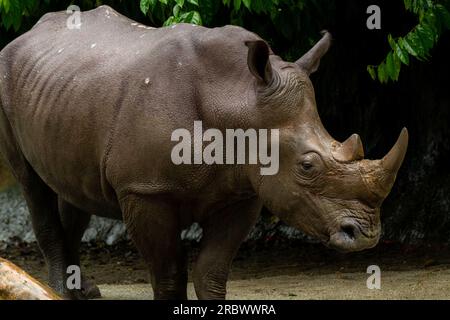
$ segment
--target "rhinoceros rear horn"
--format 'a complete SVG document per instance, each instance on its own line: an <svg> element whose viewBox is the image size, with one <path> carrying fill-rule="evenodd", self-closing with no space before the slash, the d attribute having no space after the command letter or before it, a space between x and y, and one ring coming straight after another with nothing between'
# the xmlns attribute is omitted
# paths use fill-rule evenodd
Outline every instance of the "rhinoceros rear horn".
<svg viewBox="0 0 450 320"><path fill-rule="evenodd" d="M383 169L392 174L395 175L399 169L404 159L407 150L408 144L408 132L406 128L403 128L401 132L397 141L390 151L384 156L381 162Z"/></svg>
<svg viewBox="0 0 450 320"><path fill-rule="evenodd" d="M362 142L358 134L354 134L345 141L333 152L333 156L337 161L344 162L349 162L364 159L364 152Z"/></svg>
<svg viewBox="0 0 450 320"><path fill-rule="evenodd" d="M265 84L269 84L272 79L272 68L269 59L270 50L268 45L265 41L261 40L256 40L254 41L246 41L245 43L249 50L248 51L247 62L249 69L254 76L259 80L264 82Z"/></svg>
<svg viewBox="0 0 450 320"><path fill-rule="evenodd" d="M325 30L321 32L322 36L321 40L316 43L313 48L312 48L305 54L299 59L296 62L304 71L308 73L308 75L314 72L318 69L322 56L326 53L331 45L332 39L332 35L327 31Z"/></svg>

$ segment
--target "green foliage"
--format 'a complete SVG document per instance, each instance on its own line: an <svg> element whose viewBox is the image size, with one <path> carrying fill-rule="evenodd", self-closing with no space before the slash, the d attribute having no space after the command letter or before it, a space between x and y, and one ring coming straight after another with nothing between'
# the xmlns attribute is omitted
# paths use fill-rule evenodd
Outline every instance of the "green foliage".
<svg viewBox="0 0 450 320"><path fill-rule="evenodd" d="M421 61L427 60L430 56L430 52L437 42L443 32L450 29L450 6L448 1L422 0L404 0L405 8L418 16L419 22L409 33L402 37L395 38L391 35L388 36L388 40L391 50L383 61L378 66L368 65L367 70L373 79L385 83L390 80L394 81L398 80L402 64L409 65L411 56Z"/></svg>
<svg viewBox="0 0 450 320"><path fill-rule="evenodd" d="M17 32L20 28L24 17L26 17L38 7L39 1L37 0L0 0L0 19L1 17L0 25L4 27L7 30L12 27ZM44 2L48 4L48 1L44 1Z"/></svg>
<svg viewBox="0 0 450 320"><path fill-rule="evenodd" d="M197 0L193 1L157 0L140 0L141 11L148 16L153 25L159 26L164 25L169 25L181 22L187 22L211 27L229 24L242 26L261 35L273 46L279 48L283 57L288 60L297 59L300 52L305 52L320 36L319 31L330 21L335 9L334 3L327 0Z"/></svg>
<svg viewBox="0 0 450 320"><path fill-rule="evenodd" d="M102 4L109 4L133 18L145 19L155 26L166 26L182 22L213 27L228 24L240 25L261 35L287 60L293 60L308 49L319 37L319 31L336 17L336 1L322 0L135 0L131 1L121 0L0 0L0 48L16 36L30 28L44 12L64 10L72 3L78 4L82 10L87 10ZM391 50L380 64L367 66L367 70L372 78L384 83L398 80L402 65L408 65L414 60L426 61L430 57L431 51L444 31L450 29L450 0L404 0L405 9L417 16L418 24L402 37L387 36Z"/></svg>
<svg viewBox="0 0 450 320"><path fill-rule="evenodd" d="M190 23L200 25L202 24L202 20L198 11L199 1L197 0L141 0L140 5L141 10L144 14L148 15L154 24L159 24L162 20L164 26L166 26L178 23Z"/></svg>
<svg viewBox="0 0 450 320"><path fill-rule="evenodd" d="M206 25L208 25L212 22L212 18L216 15L220 6L224 6L230 9L233 16L238 16L245 10L259 14L264 13L274 17L278 11L277 6L281 0L185 0L141 0L141 11L150 17L154 23L158 24L159 21L164 21L162 25L169 25L182 22L198 24L202 25L202 16ZM304 1L294 1L294 3L301 3Z"/></svg>

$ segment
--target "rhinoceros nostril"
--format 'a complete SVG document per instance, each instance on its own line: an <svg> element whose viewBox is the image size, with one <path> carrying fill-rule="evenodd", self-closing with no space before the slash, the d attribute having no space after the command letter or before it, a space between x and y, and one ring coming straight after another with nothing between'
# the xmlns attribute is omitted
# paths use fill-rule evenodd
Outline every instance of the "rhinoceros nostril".
<svg viewBox="0 0 450 320"><path fill-rule="evenodd" d="M345 224L341 225L341 232L342 232L351 240L355 240L356 236L357 226L356 226L352 224Z"/></svg>

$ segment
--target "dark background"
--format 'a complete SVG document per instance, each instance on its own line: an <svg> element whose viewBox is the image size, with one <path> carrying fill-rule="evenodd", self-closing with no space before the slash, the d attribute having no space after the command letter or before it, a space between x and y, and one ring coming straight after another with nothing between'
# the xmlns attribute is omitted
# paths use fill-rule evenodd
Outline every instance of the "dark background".
<svg viewBox="0 0 450 320"><path fill-rule="evenodd" d="M386 35L403 36L417 23L416 17L405 10L403 1L329 0L318 0L313 3L314 7L298 12L286 9L281 17L283 23L272 22L268 17L248 12L237 18L229 14L227 7L218 7L215 15L206 25L217 26L232 23L238 23L255 32L270 42L274 51L288 60L296 60L320 37L319 31L326 28L334 35L334 43L327 56L323 59L319 71L311 77L315 87L319 112L326 128L336 139L342 141L355 132L361 134L367 158L380 158L391 148L403 126L409 128L410 142L408 152L393 189L382 208L383 238L405 242L450 243L450 155L448 123L450 119L450 83L448 78L450 73L450 32L445 33L431 53L430 61L422 62L412 59L409 67L403 66L398 83L381 84L372 80L366 70L367 65L380 63L390 50ZM147 24L151 23L139 10L139 1L102 1L131 18ZM50 1L50 5L26 19L19 33L29 29L45 11L66 10L69 1ZM370 30L366 29L367 7L373 3L381 7L381 30ZM0 48L16 37L18 33L0 29ZM83 11L93 6L88 0L80 4Z"/></svg>

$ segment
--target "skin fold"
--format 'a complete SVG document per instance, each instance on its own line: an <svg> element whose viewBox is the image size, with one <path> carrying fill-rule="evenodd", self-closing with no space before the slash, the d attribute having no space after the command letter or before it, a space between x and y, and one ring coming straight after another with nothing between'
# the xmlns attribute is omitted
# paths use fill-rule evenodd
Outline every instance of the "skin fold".
<svg viewBox="0 0 450 320"><path fill-rule="evenodd" d="M264 40L243 28L232 26L211 29L185 24L155 29L140 25L105 6L81 14L82 28L70 30L66 26L67 15L63 13L48 13L27 33L10 43L0 54L0 150L21 186L30 211L35 234L48 266L50 285L66 298L80 299L98 296L99 292L94 284L84 281L81 290L66 290L65 285L67 265L79 264L78 248L84 231L92 214L123 220L131 237L148 265L156 299L185 299L187 276L186 253L181 243L180 232L197 221L203 229L200 252L194 268L193 280L199 299L225 299L228 272L235 253L255 223L263 205L287 223L323 241L325 245L344 251L354 251L372 247L377 243L380 233L380 205L391 189L406 152L408 136L405 128L390 152L381 160L365 160L360 137L355 134L341 144L327 133L320 120L309 75L315 71L331 43L331 35L325 31L321 40L296 62L287 62L276 56ZM195 120L201 120L204 128L216 128L224 132L228 128L279 129L280 166L277 175L261 176L259 165L174 165L169 157L174 144L169 138L175 129L184 128L192 131Z"/></svg>

